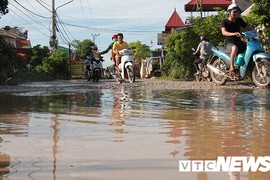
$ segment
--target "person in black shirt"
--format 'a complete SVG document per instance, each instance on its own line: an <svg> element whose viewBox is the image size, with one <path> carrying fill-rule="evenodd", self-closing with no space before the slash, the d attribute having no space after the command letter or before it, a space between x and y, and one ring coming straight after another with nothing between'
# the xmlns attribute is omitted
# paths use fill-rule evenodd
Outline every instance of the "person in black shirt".
<svg viewBox="0 0 270 180"><path fill-rule="evenodd" d="M106 50L99 52L100 55L108 53L111 49L112 50L113 45L117 40L118 38L117 34L113 34L112 37L112 41L114 42L110 43L110 44ZM111 52L111 59L115 64L115 56L113 51L112 51Z"/></svg>
<svg viewBox="0 0 270 180"><path fill-rule="evenodd" d="M247 25L242 18L238 16L240 9L237 4L234 4L234 3L230 5L227 10L229 14L229 15L228 19L224 19L222 22L222 26L221 30L223 35L226 36L227 43L226 48L227 49L231 50L230 59L230 75L234 75L234 59L237 54L245 52L246 48L246 44L241 40L240 28L243 27L247 27Z"/></svg>

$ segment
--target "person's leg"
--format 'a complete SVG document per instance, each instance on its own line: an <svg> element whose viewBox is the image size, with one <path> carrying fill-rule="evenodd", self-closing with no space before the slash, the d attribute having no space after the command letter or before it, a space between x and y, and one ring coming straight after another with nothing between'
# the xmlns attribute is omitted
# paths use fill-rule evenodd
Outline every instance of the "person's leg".
<svg viewBox="0 0 270 180"><path fill-rule="evenodd" d="M198 64L202 62L202 59L199 58L194 61L194 65L196 69L197 72L199 72L199 69Z"/></svg>
<svg viewBox="0 0 270 180"><path fill-rule="evenodd" d="M235 45L233 45L231 50L230 59L230 73L233 74L234 72L234 60L238 50L238 47Z"/></svg>
<svg viewBox="0 0 270 180"><path fill-rule="evenodd" d="M120 60L120 58L116 58L115 60L115 64L118 71L118 73L120 73L120 69L119 66L121 58Z"/></svg>

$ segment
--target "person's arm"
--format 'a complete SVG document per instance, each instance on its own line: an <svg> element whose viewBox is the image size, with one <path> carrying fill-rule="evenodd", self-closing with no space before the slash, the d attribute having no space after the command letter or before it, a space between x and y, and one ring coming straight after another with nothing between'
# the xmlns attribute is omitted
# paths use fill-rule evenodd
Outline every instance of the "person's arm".
<svg viewBox="0 0 270 180"><path fill-rule="evenodd" d="M110 44L107 49L101 52L100 51L100 55L108 53L112 48L113 46L113 44Z"/></svg>
<svg viewBox="0 0 270 180"><path fill-rule="evenodd" d="M241 34L238 32L228 32L225 27L223 27L221 28L222 34L222 35L227 36L234 36L241 37Z"/></svg>
<svg viewBox="0 0 270 180"><path fill-rule="evenodd" d="M198 53L200 50L201 44L200 42L195 52L193 52L193 55L199 54Z"/></svg>

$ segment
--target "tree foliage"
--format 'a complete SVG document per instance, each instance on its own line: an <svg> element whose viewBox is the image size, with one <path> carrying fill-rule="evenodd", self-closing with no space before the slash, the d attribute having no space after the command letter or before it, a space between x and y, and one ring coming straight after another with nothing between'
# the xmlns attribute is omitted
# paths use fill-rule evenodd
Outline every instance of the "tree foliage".
<svg viewBox="0 0 270 180"><path fill-rule="evenodd" d="M179 33L172 34L167 38L165 48L167 52L165 60L165 62L161 67L161 71L162 75L169 76L169 77L178 79L179 78L185 78L190 77L193 71L194 71L193 62L194 57L192 55L191 48L197 46L197 41L195 37L199 37L195 33L192 28L188 28L188 29Z"/></svg>
<svg viewBox="0 0 270 180"><path fill-rule="evenodd" d="M44 71L52 76L52 78L68 79L70 75L69 64L66 57L66 53L63 52L59 50L58 49L55 53L44 59L43 64L43 69Z"/></svg>
<svg viewBox="0 0 270 180"><path fill-rule="evenodd" d="M29 63L33 68L34 69L38 66L42 66L42 63L43 59L49 57L50 53L49 55L49 48L46 46L41 47L41 45L37 45L32 48L31 48L26 51L26 58L25 58L28 64Z"/></svg>
<svg viewBox="0 0 270 180"><path fill-rule="evenodd" d="M86 57L87 56L92 53L92 49L95 45L91 40L87 39L86 39L81 42L78 40L74 41L73 44L73 45L76 49L77 54L81 59L85 59Z"/></svg>
<svg viewBox="0 0 270 180"><path fill-rule="evenodd" d="M225 38L221 34L221 22L226 16L225 12L221 11L217 16L212 15L205 18L196 18L192 20L192 27L187 28L181 32L172 34L167 38L166 42L165 47L167 54L165 58L165 62L161 68L162 75L168 76L171 78L188 78L193 76L195 70L193 62L196 57L192 55L191 48L197 48L201 34L207 37L208 41L215 45L225 45Z"/></svg>
<svg viewBox="0 0 270 180"><path fill-rule="evenodd" d="M8 9L8 0L1 0L0 3L0 16L2 14L3 15L7 14L9 12Z"/></svg>
<svg viewBox="0 0 270 180"><path fill-rule="evenodd" d="M13 77L18 70L20 69L24 69L25 67L25 65L22 60L18 57L16 52L14 46L8 43L3 39L0 36L0 84L4 83L6 79L10 78L8 77Z"/></svg>
<svg viewBox="0 0 270 180"><path fill-rule="evenodd" d="M142 59L147 58L145 57L150 57L151 53L150 55L150 50L148 46L144 44L141 43L141 41L137 41L129 43L129 46L130 48L135 50L133 54L136 62L140 63Z"/></svg>
<svg viewBox="0 0 270 180"><path fill-rule="evenodd" d="M255 15L259 22L265 26L265 27L269 27L270 23L269 25L270 19L270 4L269 0L254 0L252 1L256 3L255 4L252 8L252 12L254 16Z"/></svg>

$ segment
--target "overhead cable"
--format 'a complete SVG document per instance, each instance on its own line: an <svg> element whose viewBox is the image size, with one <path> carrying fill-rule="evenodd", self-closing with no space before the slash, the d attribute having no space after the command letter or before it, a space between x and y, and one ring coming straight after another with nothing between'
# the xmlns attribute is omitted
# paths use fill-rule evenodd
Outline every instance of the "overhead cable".
<svg viewBox="0 0 270 180"><path fill-rule="evenodd" d="M51 17L46 17L33 12L27 8L25 7L16 0L14 0L16 3L29 12L37 16L48 19L51 19ZM9 1L9 3L10 3L10 2Z"/></svg>

